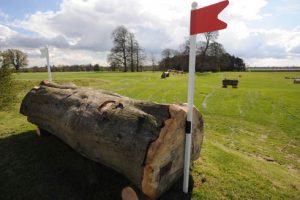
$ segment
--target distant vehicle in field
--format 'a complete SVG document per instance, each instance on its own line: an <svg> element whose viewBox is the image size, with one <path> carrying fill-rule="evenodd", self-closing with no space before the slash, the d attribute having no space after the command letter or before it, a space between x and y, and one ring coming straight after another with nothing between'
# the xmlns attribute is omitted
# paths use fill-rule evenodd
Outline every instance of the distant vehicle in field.
<svg viewBox="0 0 300 200"><path fill-rule="evenodd" d="M238 80L230 79L225 79L222 81L223 87L223 88L227 88L228 85L231 85L233 89L234 88L237 88L238 87L238 83L239 81Z"/></svg>
<svg viewBox="0 0 300 200"><path fill-rule="evenodd" d="M169 77L169 72L163 72L161 76L161 78L165 78Z"/></svg>
<svg viewBox="0 0 300 200"><path fill-rule="evenodd" d="M182 74L185 72L173 69L168 69L167 71L162 73L161 78L171 77L169 76L171 75Z"/></svg>

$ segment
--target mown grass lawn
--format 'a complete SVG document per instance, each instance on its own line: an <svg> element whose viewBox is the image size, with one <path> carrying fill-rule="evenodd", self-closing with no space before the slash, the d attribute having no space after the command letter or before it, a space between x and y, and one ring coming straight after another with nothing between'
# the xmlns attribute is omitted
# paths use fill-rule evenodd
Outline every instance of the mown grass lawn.
<svg viewBox="0 0 300 200"><path fill-rule="evenodd" d="M194 182L193 199L300 199L300 85L294 85L290 79L284 79L285 75L291 77L296 76L300 77L300 73L256 72L228 73L201 73L196 74L195 97L195 105L204 116L205 124L205 136L200 159L194 163L192 173ZM34 133L35 127L27 122L25 117L18 113L21 100L28 90L47 77L47 73L23 73L15 75L18 98L17 103L11 108L0 112L0 199L119 199L121 189L130 183L118 174L98 164L83 158L53 136L42 138L37 137ZM164 79L160 79L160 72L127 73L85 72L75 73L53 73L54 81L61 83L66 82L72 82L78 85L110 90L133 98L154 101L164 103L177 103L186 102L187 96L187 75L179 75ZM221 88L221 79L226 78L237 78L241 74L239 89Z"/></svg>

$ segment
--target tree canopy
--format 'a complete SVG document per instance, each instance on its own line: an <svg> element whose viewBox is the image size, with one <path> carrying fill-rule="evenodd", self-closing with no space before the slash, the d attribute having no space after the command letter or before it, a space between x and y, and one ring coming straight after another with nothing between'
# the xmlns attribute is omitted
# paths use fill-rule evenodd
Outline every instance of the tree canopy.
<svg viewBox="0 0 300 200"><path fill-rule="evenodd" d="M16 94L14 88L14 81L12 75L12 71L9 67L10 64L6 52L1 52L0 50L0 110L4 110L5 109L15 101Z"/></svg>
<svg viewBox="0 0 300 200"><path fill-rule="evenodd" d="M245 71L245 64L243 59L234 56L227 53L222 44L215 41L218 37L218 32L211 32L203 34L206 41L201 41L196 44L197 51L196 52L196 70L201 72L206 71L211 71L215 72L220 71ZM180 46L180 50L167 49L163 49L161 54L162 58L159 64L161 70L173 69L180 70L188 71L189 59L189 40L187 40Z"/></svg>
<svg viewBox="0 0 300 200"><path fill-rule="evenodd" d="M22 50L14 49L9 49L5 51L4 51L3 55L4 59L4 61L8 63L9 65L14 67L17 71L21 68L22 68L28 65L28 63L27 54L21 51Z"/></svg>

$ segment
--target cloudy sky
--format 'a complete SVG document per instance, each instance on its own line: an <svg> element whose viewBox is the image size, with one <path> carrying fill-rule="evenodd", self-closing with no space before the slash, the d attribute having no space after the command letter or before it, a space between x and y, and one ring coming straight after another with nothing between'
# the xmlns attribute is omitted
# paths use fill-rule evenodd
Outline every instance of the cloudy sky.
<svg viewBox="0 0 300 200"><path fill-rule="evenodd" d="M158 60L162 49L167 48L178 49L180 44L188 38L189 30L189 17L192 0L95 0L0 0L0 46L1 50L9 48L20 48L29 55L29 66L44 65L45 61L40 57L39 49L48 43L50 47L51 64L77 64L98 63L102 65L107 65L106 58L112 44L110 35L113 29L120 25L126 26L130 31L134 32L138 40L147 53L157 55ZM244 59L247 65L254 66L300 66L300 0L230 0L230 4L222 13L219 18L228 23L228 29L220 31L218 42L222 43L228 52ZM221 1L219 0L202 0L197 2L200 7ZM203 40L203 36L198 36L198 40Z"/></svg>

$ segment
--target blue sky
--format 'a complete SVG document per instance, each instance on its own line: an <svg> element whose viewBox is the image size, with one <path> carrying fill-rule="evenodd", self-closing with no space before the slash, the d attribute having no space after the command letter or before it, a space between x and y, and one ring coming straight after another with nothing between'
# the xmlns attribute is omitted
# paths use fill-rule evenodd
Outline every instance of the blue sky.
<svg viewBox="0 0 300 200"><path fill-rule="evenodd" d="M190 5L194 1L188 0L163 0L157 1L147 0L27 0L0 0L0 49L15 48L20 48L29 55L29 66L42 65L44 61L39 58L39 48L47 44L50 46L52 64L64 64L97 63L107 66L106 59L107 55L112 45L110 35L113 29L119 25L124 25L133 32L148 55L153 54L159 59L160 51L165 48L177 49L188 38ZM300 65L300 0L253 0L249 1L235 0L230 0L230 4L219 17L228 23L228 28L219 32L218 42L222 43L227 51L244 59L249 66L289 66ZM218 2L218 0L202 0L197 3L202 6ZM201 34L197 40L203 40Z"/></svg>
<svg viewBox="0 0 300 200"><path fill-rule="evenodd" d="M57 11L61 2L61 0L0 0L0 5L1 10L7 14L11 19L23 19L28 15L35 13L37 11L45 12L46 11Z"/></svg>
<svg viewBox="0 0 300 200"><path fill-rule="evenodd" d="M262 28L285 28L290 29L300 25L300 22L296 19L300 19L300 1L298 0L271 0L273 1L269 1L268 5L263 8L261 12L263 13L267 13L271 14L270 16L265 18L264 20L257 22L253 22L253 26L256 26Z"/></svg>

